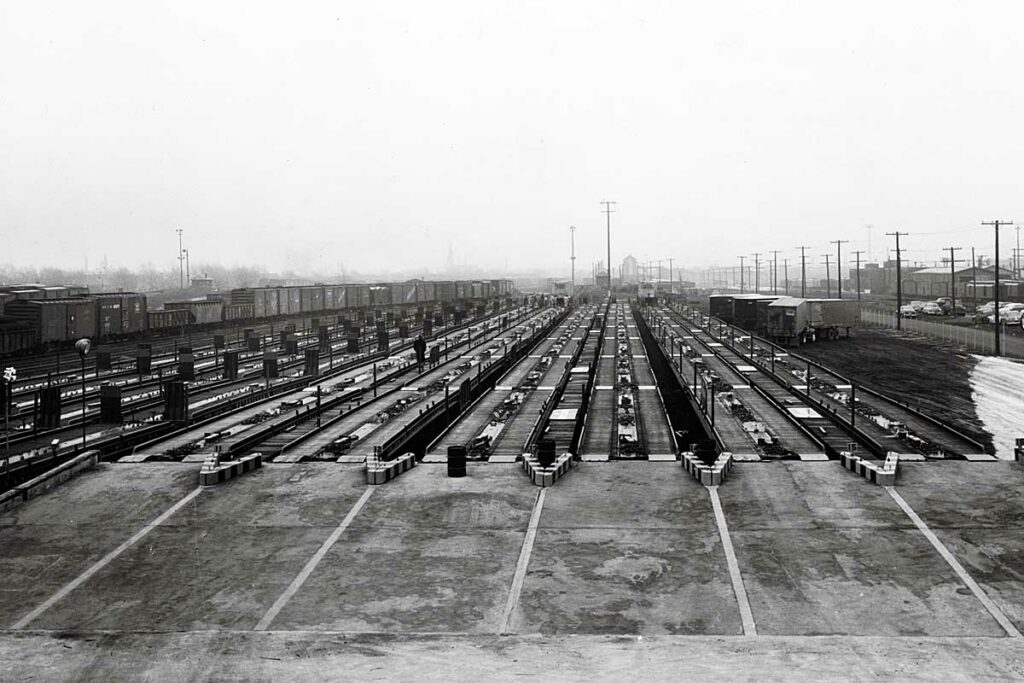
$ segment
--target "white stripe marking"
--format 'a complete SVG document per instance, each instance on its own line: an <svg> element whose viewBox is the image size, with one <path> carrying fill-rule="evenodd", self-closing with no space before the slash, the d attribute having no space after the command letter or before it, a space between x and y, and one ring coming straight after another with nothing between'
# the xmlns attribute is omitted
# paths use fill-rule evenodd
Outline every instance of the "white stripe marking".
<svg viewBox="0 0 1024 683"><path fill-rule="evenodd" d="M534 543L545 498L547 488L542 488L538 494L518 561L505 608L499 635L510 633L513 611L518 603L522 590Z"/></svg>
<svg viewBox="0 0 1024 683"><path fill-rule="evenodd" d="M98 561L81 574L12 626L16 630L25 628L33 621L98 572L108 565L123 552L133 545L191 501L203 490L197 487L141 530Z"/></svg>
<svg viewBox="0 0 1024 683"><path fill-rule="evenodd" d="M749 636L756 636L757 632L742 577L734 550L721 503L717 493L717 486L708 486L708 490L726 558L733 587L737 600L740 612L744 635Z"/></svg>
<svg viewBox="0 0 1024 683"><path fill-rule="evenodd" d="M1021 638L1022 635L969 574L954 556L893 487L885 486L886 490L893 499L941 555L960 578L974 594L1010 637Z"/></svg>
<svg viewBox="0 0 1024 683"><path fill-rule="evenodd" d="M325 541L314 555L307 563L299 574L271 607L254 628L257 632L266 630L279 613L306 581L319 563L348 527L371 496L376 487L368 486L361 496L340 524Z"/></svg>

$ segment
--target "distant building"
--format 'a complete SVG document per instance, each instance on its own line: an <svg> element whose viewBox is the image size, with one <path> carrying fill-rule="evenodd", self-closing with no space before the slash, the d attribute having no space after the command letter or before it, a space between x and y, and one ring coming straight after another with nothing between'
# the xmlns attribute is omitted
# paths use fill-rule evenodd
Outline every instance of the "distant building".
<svg viewBox="0 0 1024 683"><path fill-rule="evenodd" d="M623 284L634 284L639 282L639 270L638 261L631 255L627 255L622 262L620 274L620 279Z"/></svg>
<svg viewBox="0 0 1024 683"><path fill-rule="evenodd" d="M192 288L203 291L212 291L214 288L214 280L211 278L203 276L204 277L195 277L191 278L190 283Z"/></svg>
<svg viewBox="0 0 1024 683"><path fill-rule="evenodd" d="M976 280L980 282L993 282L995 277L995 267L988 266L975 269L970 267L960 268L952 272L948 266L918 269L912 272L903 274L903 293L905 297L920 299L932 299L945 296L952 296L951 283L955 281L955 296L960 299L968 295L968 283ZM999 277L1007 283L1014 279L1013 271L1005 268L999 268Z"/></svg>

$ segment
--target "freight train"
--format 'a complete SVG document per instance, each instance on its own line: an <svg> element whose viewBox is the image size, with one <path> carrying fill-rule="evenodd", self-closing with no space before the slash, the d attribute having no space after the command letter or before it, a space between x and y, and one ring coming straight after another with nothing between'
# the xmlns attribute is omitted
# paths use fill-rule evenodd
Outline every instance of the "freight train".
<svg viewBox="0 0 1024 683"><path fill-rule="evenodd" d="M256 323L281 317L400 307L435 308L458 310L490 300L507 299L515 294L511 280L453 281L427 281L416 280L398 283L352 284L240 288L208 295L205 299L166 302L161 310L148 310L146 295L125 292L89 294L86 288L9 287L0 292L4 315L0 317L0 353L11 354L46 345L70 342L83 337L95 339L122 339L162 329L191 330L222 324Z"/></svg>

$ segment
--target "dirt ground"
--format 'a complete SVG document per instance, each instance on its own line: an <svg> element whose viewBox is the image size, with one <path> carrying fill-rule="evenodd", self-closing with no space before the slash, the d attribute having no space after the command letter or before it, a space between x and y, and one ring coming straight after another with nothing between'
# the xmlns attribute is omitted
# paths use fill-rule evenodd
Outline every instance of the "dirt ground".
<svg viewBox="0 0 1024 683"><path fill-rule="evenodd" d="M850 339L808 345L792 349L795 353L816 361L868 387L916 407L926 413L950 423L989 448L992 444L992 435L985 430L978 416L972 397L969 375L977 361L965 351L944 341L887 329L859 329L851 331Z"/></svg>

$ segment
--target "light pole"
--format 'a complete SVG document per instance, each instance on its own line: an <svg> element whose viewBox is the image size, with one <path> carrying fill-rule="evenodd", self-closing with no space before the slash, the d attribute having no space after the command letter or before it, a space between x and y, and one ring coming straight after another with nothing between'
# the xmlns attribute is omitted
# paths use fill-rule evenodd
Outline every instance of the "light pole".
<svg viewBox="0 0 1024 683"><path fill-rule="evenodd" d="M75 343L75 347L79 354L81 359L81 367L82 371L81 375L82 399L82 412L81 416L82 422L82 449L84 452L86 445L86 400L85 365L86 357L91 349L91 341L87 338L82 338Z"/></svg>

